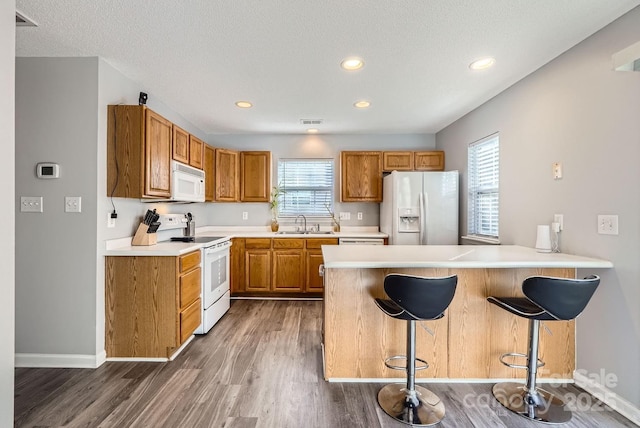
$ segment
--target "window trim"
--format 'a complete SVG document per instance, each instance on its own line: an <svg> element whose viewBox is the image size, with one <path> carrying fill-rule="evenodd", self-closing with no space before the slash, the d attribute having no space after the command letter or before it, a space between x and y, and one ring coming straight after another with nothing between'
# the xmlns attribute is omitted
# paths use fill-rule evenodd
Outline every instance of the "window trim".
<svg viewBox="0 0 640 428"><path fill-rule="evenodd" d="M500 150L499 133L497 132L473 142L468 147L468 154L467 167L468 171L467 196L467 235L462 238L489 243L499 243L500 201ZM477 182L479 174L477 165L471 165L472 158L476 153L472 152L483 146L483 145L496 144L496 152L492 155L493 159L490 167L486 169L485 173L493 173L495 186L489 187L482 188ZM489 229L495 228L496 234L491 233L487 234L479 233L478 223L482 216L477 208L478 204L477 202L479 194L486 194L495 195L497 199L495 212L492 210L485 214L495 215L496 220L491 222Z"/></svg>

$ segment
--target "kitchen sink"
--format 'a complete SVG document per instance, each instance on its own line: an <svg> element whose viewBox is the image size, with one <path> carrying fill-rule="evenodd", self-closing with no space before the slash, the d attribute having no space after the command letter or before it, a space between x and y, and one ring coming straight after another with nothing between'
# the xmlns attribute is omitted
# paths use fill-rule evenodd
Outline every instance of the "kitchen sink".
<svg viewBox="0 0 640 428"><path fill-rule="evenodd" d="M279 231L275 234L278 235L290 235L288 234L297 235L303 234L310 235L329 235L335 233L331 231L283 231Z"/></svg>

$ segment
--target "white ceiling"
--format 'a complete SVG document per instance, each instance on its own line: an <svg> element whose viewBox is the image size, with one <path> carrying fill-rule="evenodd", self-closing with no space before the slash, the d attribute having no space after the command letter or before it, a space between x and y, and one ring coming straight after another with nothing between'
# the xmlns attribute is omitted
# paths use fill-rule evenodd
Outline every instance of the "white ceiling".
<svg viewBox="0 0 640 428"><path fill-rule="evenodd" d="M400 0L96 0L17 0L17 10L38 23L38 28L17 27L17 56L100 56L149 92L208 134L241 133L304 133L307 127L299 119L324 119L320 133L435 133L638 5L640 0ZM497 63L490 71L474 72L467 67L472 60L487 55L495 56ZM343 58L355 55L365 59L365 68L347 74L338 66ZM363 98L371 102L371 108L357 111L352 104ZM233 105L238 100L250 100L255 107L242 110Z"/></svg>

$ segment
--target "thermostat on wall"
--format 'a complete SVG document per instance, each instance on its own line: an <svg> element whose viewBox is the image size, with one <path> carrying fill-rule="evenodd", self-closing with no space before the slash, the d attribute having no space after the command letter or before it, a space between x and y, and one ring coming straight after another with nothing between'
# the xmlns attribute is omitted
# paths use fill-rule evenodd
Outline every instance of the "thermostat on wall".
<svg viewBox="0 0 640 428"><path fill-rule="evenodd" d="M38 163L36 167L37 177L43 179L48 179L59 178L59 174L60 170L59 165L55 163Z"/></svg>

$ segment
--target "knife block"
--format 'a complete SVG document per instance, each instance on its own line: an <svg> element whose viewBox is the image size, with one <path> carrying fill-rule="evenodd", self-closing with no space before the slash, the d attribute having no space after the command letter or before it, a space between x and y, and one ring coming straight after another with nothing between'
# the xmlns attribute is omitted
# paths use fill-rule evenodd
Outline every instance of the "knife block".
<svg viewBox="0 0 640 428"><path fill-rule="evenodd" d="M132 246L148 246L157 244L157 233L147 233L149 226L143 223L141 223L138 228L132 240Z"/></svg>

